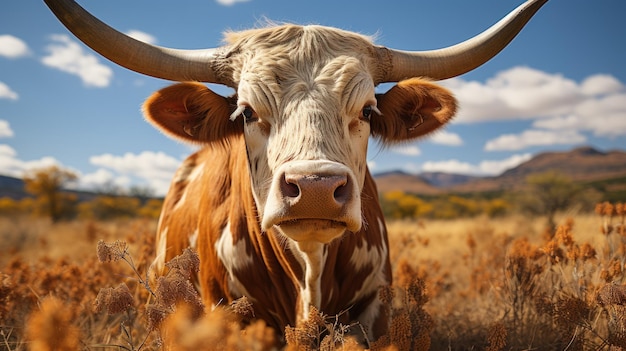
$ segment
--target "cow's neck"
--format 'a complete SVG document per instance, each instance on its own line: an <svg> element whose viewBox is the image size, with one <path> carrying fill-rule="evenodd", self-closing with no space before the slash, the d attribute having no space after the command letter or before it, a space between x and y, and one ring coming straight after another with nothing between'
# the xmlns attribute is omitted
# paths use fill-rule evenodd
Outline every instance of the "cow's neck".
<svg viewBox="0 0 626 351"><path fill-rule="evenodd" d="M295 244L299 252L304 271L304 280L300 289L301 313L298 318L304 320L308 319L310 307L314 306L319 309L321 305L322 293L321 280L328 252L325 244L316 242L300 242Z"/></svg>

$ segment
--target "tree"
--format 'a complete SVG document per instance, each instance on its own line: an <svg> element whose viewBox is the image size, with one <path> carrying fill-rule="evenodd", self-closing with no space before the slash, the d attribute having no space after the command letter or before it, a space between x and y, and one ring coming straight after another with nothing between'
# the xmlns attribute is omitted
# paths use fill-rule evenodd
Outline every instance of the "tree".
<svg viewBox="0 0 626 351"><path fill-rule="evenodd" d="M581 192L581 187L573 183L569 177L563 174L553 171L542 173L527 176L526 181L527 189L521 197L521 201L522 208L531 213L539 215L547 215L549 229L554 233L555 223L555 216L558 212L566 209L576 202L578 197Z"/></svg>
<svg viewBox="0 0 626 351"><path fill-rule="evenodd" d="M25 185L25 190L36 198L37 211L50 217L54 223L73 214L77 200L75 195L64 193L63 189L77 179L77 175L69 170L62 169L57 166L51 166L45 168L37 169L27 173L23 178Z"/></svg>

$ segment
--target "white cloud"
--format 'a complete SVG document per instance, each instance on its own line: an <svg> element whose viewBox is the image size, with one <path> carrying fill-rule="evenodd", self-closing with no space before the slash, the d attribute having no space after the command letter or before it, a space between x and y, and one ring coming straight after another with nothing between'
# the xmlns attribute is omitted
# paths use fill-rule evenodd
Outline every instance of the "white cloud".
<svg viewBox="0 0 626 351"><path fill-rule="evenodd" d="M13 130L12 130L8 121L4 120L0 120L0 138L5 138L12 137L14 134Z"/></svg>
<svg viewBox="0 0 626 351"><path fill-rule="evenodd" d="M513 155L503 160L487 160L481 161L478 167L479 173L487 175L498 175L507 170L515 167L531 159L533 157L529 152L524 154L519 154Z"/></svg>
<svg viewBox="0 0 626 351"><path fill-rule="evenodd" d="M10 35L0 35L0 55L11 59L19 58L30 55L30 51L26 43L20 39L14 36Z"/></svg>
<svg viewBox="0 0 626 351"><path fill-rule="evenodd" d="M456 120L462 122L476 122L509 119L531 119L540 116L560 114L567 111L570 105L583 98L580 86L575 82L560 75L548 73L526 67L515 67L499 73L494 77L489 79L484 83L472 81L468 82L458 78L451 79L442 83L452 89L460 103L461 108Z"/></svg>
<svg viewBox="0 0 626 351"><path fill-rule="evenodd" d="M0 82L0 99L2 99L17 100L20 96L9 87L9 86L2 82Z"/></svg>
<svg viewBox="0 0 626 351"><path fill-rule="evenodd" d="M464 144L461 138L458 134L449 132L444 130L440 131L434 132L430 139L433 143L451 146L459 146Z"/></svg>
<svg viewBox="0 0 626 351"><path fill-rule="evenodd" d="M4 144L0 144L0 174L21 178L24 174L24 172L29 170L47 167L55 165L60 167L60 163L52 157L44 157L37 160L24 161L17 158L17 153L11 146Z"/></svg>
<svg viewBox="0 0 626 351"><path fill-rule="evenodd" d="M216 0L217 3L223 5L227 6L231 6L237 3L247 2L251 0Z"/></svg>
<svg viewBox="0 0 626 351"><path fill-rule="evenodd" d="M82 46L78 42L74 41L67 35L51 35L52 43L45 48L50 54L42 58L41 62L45 65L80 77L84 84L88 86L99 87L106 87L110 84L113 74L112 68L100 63L98 58L93 54L84 51Z"/></svg>
<svg viewBox="0 0 626 351"><path fill-rule="evenodd" d="M137 30L132 29L126 32L127 35L137 40L150 44L155 44L157 43L157 39L153 35Z"/></svg>
<svg viewBox="0 0 626 351"><path fill-rule="evenodd" d="M583 131L596 135L613 137L626 136L626 103L626 86L614 77L606 74L591 75L579 83L562 75L549 73L526 67L515 67L499 73L485 82L467 81L457 78L441 82L453 91L460 103L460 111L455 122L470 123L509 120L534 120L533 127L552 130L551 135L556 131L565 127L570 129L569 133L579 140ZM502 139L511 138L503 135ZM558 124L567 122L566 126Z"/></svg>
<svg viewBox="0 0 626 351"><path fill-rule="evenodd" d="M79 182L76 188L94 191L98 191L108 186L112 185L118 188L123 189L127 188L131 185L132 181L128 176L119 176L108 170L101 168L94 172L86 174L81 174L79 177Z"/></svg>
<svg viewBox="0 0 626 351"><path fill-rule="evenodd" d="M422 166L422 171L427 172L441 172L461 174L472 174L477 172L477 167L472 165L467 162L463 162L456 159L450 159L452 160L440 161L429 161L425 162Z"/></svg>
<svg viewBox="0 0 626 351"><path fill-rule="evenodd" d="M460 174L489 175L498 175L505 171L531 159L532 155L528 153L524 154L514 155L502 160L484 160L476 165L454 159L443 161L433 161L425 162L422 166L422 171L429 172L442 172Z"/></svg>
<svg viewBox="0 0 626 351"><path fill-rule="evenodd" d="M393 152L404 155L409 156L417 156L421 154L421 151L417 146L413 145L401 145L399 146L395 146L390 149Z"/></svg>
<svg viewBox="0 0 626 351"><path fill-rule="evenodd" d="M565 145L579 144L587 141L586 137L574 130L527 130L519 134L505 134L489 141L484 145L484 150L489 151L506 151L521 150L529 147L536 146Z"/></svg>
<svg viewBox="0 0 626 351"><path fill-rule="evenodd" d="M590 96L596 96L614 93L617 93L624 90L624 86L614 77L610 75L602 74L599 74L588 77L581 83L581 90L585 95Z"/></svg>
<svg viewBox="0 0 626 351"><path fill-rule="evenodd" d="M533 120L533 129L517 134L504 134L485 143L485 151L508 150L519 150L533 146L547 146L561 144L574 144L585 142L587 138L584 133L590 133L596 136L613 138L626 136L626 86L613 76L600 74L590 76L579 83L557 74L551 74L526 67L515 67L498 74L484 83L473 81L464 81L459 78L448 80L442 83L452 89L460 102L461 108L457 121L466 123L521 119Z"/></svg>
<svg viewBox="0 0 626 351"><path fill-rule="evenodd" d="M181 160L168 155L162 152L157 152L145 151L139 154L127 153L121 156L106 154L90 157L90 163L118 173L123 176L136 177L145 182L159 195L163 195L167 192L172 176L180 165ZM107 175L101 171L99 175L101 179Z"/></svg>

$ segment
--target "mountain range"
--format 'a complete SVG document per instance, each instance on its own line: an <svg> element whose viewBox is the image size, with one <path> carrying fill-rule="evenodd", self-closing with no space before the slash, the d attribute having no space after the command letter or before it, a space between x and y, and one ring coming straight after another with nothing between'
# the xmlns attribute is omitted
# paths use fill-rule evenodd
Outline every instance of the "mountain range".
<svg viewBox="0 0 626 351"><path fill-rule="evenodd" d="M556 171L569 177L572 181L583 182L589 182L616 179L619 187L626 189L626 151L620 150L601 151L592 147L586 146L563 152L546 152L537 154L529 160L496 176L476 176L438 172L428 172L417 174L411 174L401 171L396 171L374 174L379 191L383 193L396 190L411 193L426 195L437 195L452 192L460 193L479 192L487 192L519 189L524 183L527 176L532 174ZM0 175L0 198L5 197L20 199L29 195L23 190L24 184L21 179ZM77 193L80 199L94 198L95 194L81 191Z"/></svg>
<svg viewBox="0 0 626 351"><path fill-rule="evenodd" d="M626 187L626 151L620 150L600 151L592 147L586 146L563 152L546 152L537 154L529 160L496 176L474 176L436 172L413 174L400 171L387 172L373 175L378 185L378 189L381 193L397 190L412 193L427 195L436 195L448 192L466 193L471 192L484 192L519 189L525 182L526 177L532 174L542 173L552 171L558 172L577 182L589 182L620 178L623 178L624 187Z"/></svg>

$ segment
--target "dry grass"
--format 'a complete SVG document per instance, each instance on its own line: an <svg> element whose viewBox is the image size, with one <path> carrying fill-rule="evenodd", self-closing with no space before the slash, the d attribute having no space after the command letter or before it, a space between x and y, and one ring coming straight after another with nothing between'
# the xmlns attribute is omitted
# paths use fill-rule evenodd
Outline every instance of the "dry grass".
<svg viewBox="0 0 626 351"><path fill-rule="evenodd" d="M602 205L595 214L564 213L558 220L561 225L555 235L546 235L542 220L514 217L493 220L484 218L448 221L395 222L389 224L395 287L381 290L381 298L389 307L393 315L390 333L370 346L373 350L617 350L626 347L626 243L623 207ZM198 268L197 256L189 251L168 264L169 272L165 277L151 279L148 268L153 256L155 222L144 220L105 222L82 221L52 224L44 220L0 218L0 234L3 238L0 256L0 350L224 350L267 350L281 344L272 330L261 321L249 321L255 307L244 298L231 305L213 309L204 307L188 278ZM286 350L360 350L363 346L351 337L360 326L339 324L336 319L313 310L309 322L301 326L286 329Z"/></svg>

